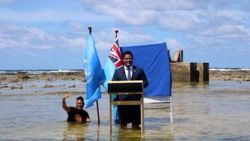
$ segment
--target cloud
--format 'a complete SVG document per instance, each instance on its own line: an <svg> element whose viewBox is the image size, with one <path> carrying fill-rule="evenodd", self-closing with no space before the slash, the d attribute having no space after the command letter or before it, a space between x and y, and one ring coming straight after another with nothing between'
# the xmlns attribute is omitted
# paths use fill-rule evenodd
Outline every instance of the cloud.
<svg viewBox="0 0 250 141"><path fill-rule="evenodd" d="M185 52L194 52L191 57L197 57L198 52L202 53L208 50L219 53L227 50L244 53L249 53L250 41L250 29L249 16L250 2L246 0L221 0L217 1L211 0L187 0L132 0L128 1L124 0L88 0L70 1L67 8L59 6L46 6L47 2L40 1L32 2L28 0L3 0L0 10L0 48L31 48L49 50L60 48L80 49L86 46L87 26L93 26L93 34L96 41L96 45L97 49L102 51L109 50L114 40L114 31L116 26L119 31L120 45L123 46L135 44L144 44L167 40L168 47L171 49L185 49ZM29 2L36 6L28 9L25 5ZM66 3L69 1L60 1Z"/></svg>
<svg viewBox="0 0 250 141"><path fill-rule="evenodd" d="M159 10L166 9L170 10L183 9L190 9L194 7L200 3L202 3L196 0L189 0L188 2L185 0L153 0L155 1L149 0L129 0L131 1L123 0L101 0L103 1L95 0L90 1L88 0L81 0L81 1L84 5L88 5L94 7L96 11L101 9L97 9L102 5L104 5L108 7L115 8L123 10L128 10L135 11L148 9L150 10L154 9Z"/></svg>
<svg viewBox="0 0 250 141"><path fill-rule="evenodd" d="M61 40L65 42L64 43L71 46L72 47L81 47L85 45L86 43L84 37L79 37L71 38L65 37L61 37Z"/></svg>
<svg viewBox="0 0 250 141"><path fill-rule="evenodd" d="M226 24L222 25L215 27L204 30L205 31L201 33L201 35L212 36L219 36L223 38L234 37L249 36L250 38L249 34L250 36L250 30L241 25L229 24Z"/></svg>
<svg viewBox="0 0 250 141"><path fill-rule="evenodd" d="M42 23L49 22L56 22L56 23L64 21L78 21L86 23L92 23L109 21L111 19L110 18L104 15L103 15L92 13L83 9L79 10L71 10L51 9L43 9L23 10L24 11L14 10L7 7L0 9L0 14L1 20L7 21L10 22L28 23L31 22L44 22Z"/></svg>
<svg viewBox="0 0 250 141"><path fill-rule="evenodd" d="M20 26L8 23L2 22L0 22L0 26L3 28L0 28L0 48L26 48L47 49L51 49L60 47L79 48L80 48L85 44L84 37L80 36L73 36L69 37L65 35L55 34L48 32L46 32L40 29L31 27L24 26Z"/></svg>
<svg viewBox="0 0 250 141"><path fill-rule="evenodd" d="M142 31L130 31L119 29L119 35L120 33L119 39L120 37L120 42L124 44L122 45L135 44L143 44L153 42L154 40L151 36L147 34Z"/></svg>
<svg viewBox="0 0 250 141"><path fill-rule="evenodd" d="M172 38L167 38L166 40L168 48L168 49L173 50L177 50L184 49L184 46L179 43L176 39Z"/></svg>
<svg viewBox="0 0 250 141"><path fill-rule="evenodd" d="M100 49L110 49L112 45L115 40L115 30L117 30L119 31L118 35L119 41L120 46L125 46L133 44L139 44L152 43L154 40L151 36L147 34L142 31L128 30L124 30L119 28L115 29L113 28L109 28L106 30L98 30L94 32L93 33L96 43L96 47Z"/></svg>
<svg viewBox="0 0 250 141"><path fill-rule="evenodd" d="M109 15L112 17L117 18L115 19L119 22L124 22L128 24L137 25L141 25L150 23L155 19L156 13L155 11L151 10L140 10L136 12L135 11L123 10L120 9L115 7L111 7L107 5L100 5L99 4L98 9L102 11L102 13Z"/></svg>
<svg viewBox="0 0 250 141"><path fill-rule="evenodd" d="M229 0L211 1L210 0L206 1L188 0L190 1L182 0L158 0L154 1L148 0L133 0L129 1L123 0L118 1L116 0L104 0L101 2L97 0L87 1L89 0L82 0L83 4L87 7L92 7L89 10L105 15L113 17L117 21L115 22L131 25L149 25L153 24L156 26L160 26L168 30L175 30L182 31L191 30L199 28L205 28L212 25L220 23L233 22L240 22L248 19L249 15L247 11L241 11L241 8L249 2L242 0L236 0L233 2Z"/></svg>
<svg viewBox="0 0 250 141"><path fill-rule="evenodd" d="M189 36L192 40L193 40L198 44L203 45L201 46L217 47L229 49L230 48L244 48L249 46L250 44L250 29L247 28L242 25L232 24L223 24L225 25L221 25L214 27L207 27L209 28L202 30L204 31L196 32L197 33Z"/></svg>
<svg viewBox="0 0 250 141"><path fill-rule="evenodd" d="M194 11L190 12L186 11L177 11L173 12L171 11L169 12L165 12L161 13L158 17L165 17L163 18L158 18L158 24L162 27L169 30L182 31L189 31L195 28L201 24L202 24L205 22L204 19L200 18L201 12L199 11Z"/></svg>
<svg viewBox="0 0 250 141"><path fill-rule="evenodd" d="M131 25L146 25L154 23L159 18L167 19L161 14L163 12L181 9L182 10L190 9L194 7L196 4L195 0L189 0L191 1L187 2L184 0L178 0L180 1L172 0L157 0L153 1L149 0L130 0L132 1L120 0L121 1L113 0L109 1L109 0L100 1L94 0L90 1L86 0L82 0L83 4L87 7L92 7L89 10L105 15L112 17L119 23L125 23Z"/></svg>
<svg viewBox="0 0 250 141"><path fill-rule="evenodd" d="M18 25L7 22L0 22L0 26L3 28L0 28L0 48L23 48L46 49L52 49L64 47L71 48L75 48L80 49L86 46L86 39L88 32L83 32L84 25L77 23L70 23L69 26L72 30L66 34L58 34L42 30L38 28L30 27L23 25ZM149 42L153 41L152 37L146 34L141 31L129 31L131 32L125 30L119 29L119 36L121 45L136 44ZM105 49L109 50L111 46L115 39L114 34L115 29L111 28L105 30L97 30L99 29L94 30L93 34L95 38L96 42L96 47L100 50Z"/></svg>
<svg viewBox="0 0 250 141"><path fill-rule="evenodd" d="M24 3L30 0L0 0L0 4L6 4L10 5L18 3ZM36 0L34 0L34 1L35 1Z"/></svg>
<svg viewBox="0 0 250 141"><path fill-rule="evenodd" d="M16 0L0 0L0 4L9 4L14 2Z"/></svg>

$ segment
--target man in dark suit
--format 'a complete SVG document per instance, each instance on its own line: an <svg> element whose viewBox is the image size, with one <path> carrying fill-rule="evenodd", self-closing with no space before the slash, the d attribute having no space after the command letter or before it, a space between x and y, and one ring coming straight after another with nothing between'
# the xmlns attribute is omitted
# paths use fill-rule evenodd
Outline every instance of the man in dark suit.
<svg viewBox="0 0 250 141"><path fill-rule="evenodd" d="M124 66L116 70L115 71L114 75L112 80L115 81L134 80L143 80L143 86L146 87L148 86L148 82L145 74L142 68L137 67L134 65L133 64L133 56L132 52L128 51L127 51L123 53L123 62ZM138 105L119 105L118 108L119 122L121 126L121 128L126 128L128 123L131 123L132 121L132 128L139 128L140 122L140 106ZM116 97L115 100L138 100L142 97L139 95L120 95Z"/></svg>

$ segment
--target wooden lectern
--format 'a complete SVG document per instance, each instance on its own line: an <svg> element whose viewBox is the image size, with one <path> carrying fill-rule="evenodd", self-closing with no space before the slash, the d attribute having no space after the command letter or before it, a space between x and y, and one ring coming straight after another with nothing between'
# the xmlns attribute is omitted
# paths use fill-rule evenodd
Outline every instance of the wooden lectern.
<svg viewBox="0 0 250 141"><path fill-rule="evenodd" d="M141 109L141 135L143 138L144 132L144 104L143 100L144 96L143 91L143 81L141 80L133 80L131 81L109 81L108 84L108 92L110 99L110 135L112 135L112 105L140 105ZM127 95L132 94L136 94L141 95L141 99L140 100L128 101L113 101L112 99L112 95L122 95L126 94Z"/></svg>

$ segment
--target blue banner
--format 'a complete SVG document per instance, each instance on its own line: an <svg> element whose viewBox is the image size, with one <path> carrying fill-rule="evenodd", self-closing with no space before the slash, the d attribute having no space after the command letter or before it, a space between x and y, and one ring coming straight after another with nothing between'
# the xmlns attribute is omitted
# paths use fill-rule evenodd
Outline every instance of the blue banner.
<svg viewBox="0 0 250 141"><path fill-rule="evenodd" d="M159 43L161 44L141 45L137 46L133 46L121 47L122 52L126 51L128 50L132 52L134 57L134 65L143 68L144 71L147 77L149 84L144 90L144 94L146 97L155 96L171 96L172 81L171 78L171 71L170 58L168 53L167 52L167 47L166 43Z"/></svg>

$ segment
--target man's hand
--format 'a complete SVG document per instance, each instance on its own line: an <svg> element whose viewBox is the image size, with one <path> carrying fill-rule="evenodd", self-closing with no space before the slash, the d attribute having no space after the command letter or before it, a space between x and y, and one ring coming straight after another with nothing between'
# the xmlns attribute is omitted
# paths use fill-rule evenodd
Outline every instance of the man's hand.
<svg viewBox="0 0 250 141"><path fill-rule="evenodd" d="M70 95L66 94L65 94L63 98L64 99L66 99L70 97Z"/></svg>
<svg viewBox="0 0 250 141"><path fill-rule="evenodd" d="M67 106L65 98L66 99L70 97L68 94L65 94L62 100L62 106L65 111L70 112L70 107Z"/></svg>

